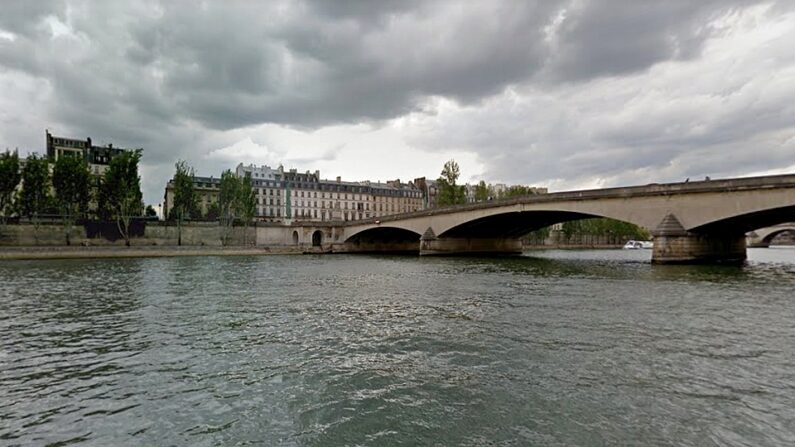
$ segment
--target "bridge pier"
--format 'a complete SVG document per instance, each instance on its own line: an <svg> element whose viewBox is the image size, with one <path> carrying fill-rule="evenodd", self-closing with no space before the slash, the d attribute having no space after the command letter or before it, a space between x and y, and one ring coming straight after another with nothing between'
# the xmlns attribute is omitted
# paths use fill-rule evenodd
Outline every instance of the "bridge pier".
<svg viewBox="0 0 795 447"><path fill-rule="evenodd" d="M435 238L431 239L423 239L420 243L420 255L454 255L477 254L518 254L522 253L522 245L520 240L516 239L492 238Z"/></svg>
<svg viewBox="0 0 795 447"><path fill-rule="evenodd" d="M741 263L747 259L745 235L735 236L719 236L690 234L681 236L656 236L654 242L652 262L656 264L688 264L711 263Z"/></svg>
<svg viewBox="0 0 795 447"><path fill-rule="evenodd" d="M654 244L652 256L652 264L699 264L716 263L739 264L747 259L746 246L746 238L744 234L737 235L727 234L703 234L686 231L675 216L668 214L654 232Z"/></svg>

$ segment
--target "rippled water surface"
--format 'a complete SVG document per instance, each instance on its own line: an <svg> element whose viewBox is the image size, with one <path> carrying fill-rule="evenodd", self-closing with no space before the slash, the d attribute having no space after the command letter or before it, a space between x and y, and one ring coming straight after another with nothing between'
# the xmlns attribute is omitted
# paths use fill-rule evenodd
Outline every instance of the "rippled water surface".
<svg viewBox="0 0 795 447"><path fill-rule="evenodd" d="M356 256L275 256L0 262L0 445L84 445L101 446L174 445L656 445L795 445L795 249L753 249L745 267L677 267L649 265L647 251L552 251L502 259Z"/></svg>

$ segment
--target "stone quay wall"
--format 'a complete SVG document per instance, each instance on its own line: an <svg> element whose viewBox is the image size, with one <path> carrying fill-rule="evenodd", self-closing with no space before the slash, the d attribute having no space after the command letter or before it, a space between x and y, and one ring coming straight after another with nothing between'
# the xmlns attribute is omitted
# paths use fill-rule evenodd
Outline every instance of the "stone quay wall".
<svg viewBox="0 0 795 447"><path fill-rule="evenodd" d="M189 247L217 247L228 246L245 247L268 246L278 247L283 246L298 246L305 245L306 237L302 237L298 244L293 243L292 234L293 229L288 226L261 225L245 227L235 226L226 230L216 223L202 222L194 222L181 226L181 245ZM63 224L47 222L37 225L26 223L0 225L0 247L55 247L66 246L66 232ZM156 246L173 247L178 246L180 229L173 222L147 222L142 235L130 237L130 246ZM89 237L84 226L80 224L73 226L69 236L71 246L109 247L126 245L124 239L99 236ZM222 240L226 232L226 243Z"/></svg>

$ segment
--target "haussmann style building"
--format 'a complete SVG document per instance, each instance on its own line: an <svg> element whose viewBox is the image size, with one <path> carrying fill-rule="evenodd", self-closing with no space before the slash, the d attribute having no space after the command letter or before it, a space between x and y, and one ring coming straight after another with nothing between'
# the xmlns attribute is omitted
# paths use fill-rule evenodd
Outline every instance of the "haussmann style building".
<svg viewBox="0 0 795 447"><path fill-rule="evenodd" d="M133 150L124 148L114 147L112 143L105 146L97 146L92 143L92 139L89 137L84 140L78 139L55 136L46 131L46 152L47 156L51 162L57 161L60 157L67 156L79 157L83 159L87 162L91 174L97 177L103 176L108 167L112 158L125 152Z"/></svg>
<svg viewBox="0 0 795 447"><path fill-rule="evenodd" d="M343 182L339 176L334 180L321 179L319 171L299 172L295 169L285 171L282 165L275 169L268 166L244 165L240 163L235 170L237 176L250 177L257 196L257 215L260 220L277 221L307 220L312 221L339 221L358 220L419 210L423 208L423 200L422 191L411 183L405 184L397 180L384 183L367 181L355 182Z"/></svg>

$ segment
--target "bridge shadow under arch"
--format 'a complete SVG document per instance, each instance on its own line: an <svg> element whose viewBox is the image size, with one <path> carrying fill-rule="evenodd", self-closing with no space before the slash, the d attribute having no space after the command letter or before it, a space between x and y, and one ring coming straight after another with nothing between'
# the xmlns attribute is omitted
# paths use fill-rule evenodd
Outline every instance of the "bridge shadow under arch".
<svg viewBox="0 0 795 447"><path fill-rule="evenodd" d="M693 228L688 231L699 234L722 235L743 235L752 231L781 224L795 221L795 206L775 208L737 215Z"/></svg>
<svg viewBox="0 0 795 447"><path fill-rule="evenodd" d="M437 236L441 238L468 238L472 239L485 238L495 238L514 239L519 238L531 232L559 223L577 220L600 218L609 218L609 216L560 211L526 211L522 212L510 212L497 214L468 221L448 229Z"/></svg>
<svg viewBox="0 0 795 447"><path fill-rule="evenodd" d="M414 254L419 253L420 234L410 230L395 227L383 226L362 231L354 235L344 242L352 250L359 252L379 252L410 253Z"/></svg>

